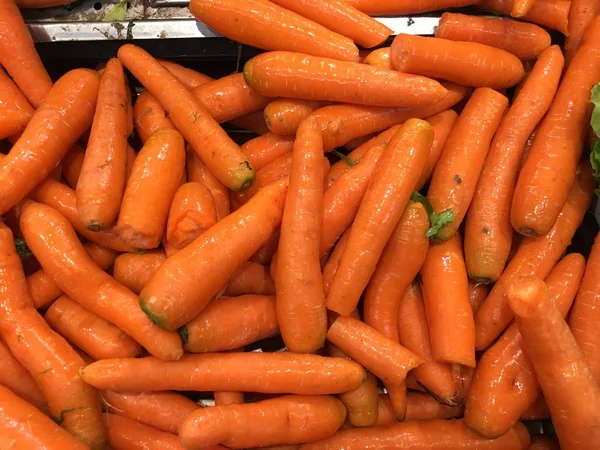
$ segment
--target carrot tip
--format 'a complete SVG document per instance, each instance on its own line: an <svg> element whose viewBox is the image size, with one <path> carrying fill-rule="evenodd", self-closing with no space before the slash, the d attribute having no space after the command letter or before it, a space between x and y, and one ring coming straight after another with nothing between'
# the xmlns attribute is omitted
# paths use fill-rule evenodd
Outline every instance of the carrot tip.
<svg viewBox="0 0 600 450"><path fill-rule="evenodd" d="M87 226L87 228L91 231L96 232L103 231L104 229L104 225L96 221L91 221Z"/></svg>
<svg viewBox="0 0 600 450"><path fill-rule="evenodd" d="M178 333L181 339L184 346L188 343L189 339L189 331L186 326L184 326L178 330Z"/></svg>
<svg viewBox="0 0 600 450"><path fill-rule="evenodd" d="M521 227L523 228L519 228L518 231L519 233L525 236L536 237L538 236L536 231L529 227Z"/></svg>
<svg viewBox="0 0 600 450"><path fill-rule="evenodd" d="M167 329L164 322L165 320L164 314L157 314L150 310L144 299L140 295L139 300L139 305L142 310L151 321L157 326L162 329L168 330Z"/></svg>

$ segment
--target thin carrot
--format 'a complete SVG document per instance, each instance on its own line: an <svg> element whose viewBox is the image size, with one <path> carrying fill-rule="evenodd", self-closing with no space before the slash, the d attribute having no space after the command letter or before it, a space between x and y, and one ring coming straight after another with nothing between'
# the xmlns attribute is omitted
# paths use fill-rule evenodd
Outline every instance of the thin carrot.
<svg viewBox="0 0 600 450"><path fill-rule="evenodd" d="M230 214L230 205L228 189L211 173L196 154L188 149L186 161L187 177L189 182L198 182L203 184L211 191L215 204L217 220L220 220Z"/></svg>
<svg viewBox="0 0 600 450"><path fill-rule="evenodd" d="M568 31L564 47L566 64L568 65L579 47L582 38L585 31L594 18L600 14L600 1L596 0L572 0L569 11L568 22Z"/></svg>
<svg viewBox="0 0 600 450"><path fill-rule="evenodd" d="M531 437L531 445L528 450L560 450L557 443L551 437L544 435L536 435Z"/></svg>
<svg viewBox="0 0 600 450"><path fill-rule="evenodd" d="M476 0L423 0L398 2L394 0L348 0L348 3L358 9L370 15L379 16L389 16L411 14L465 6L476 3Z"/></svg>
<svg viewBox="0 0 600 450"><path fill-rule="evenodd" d="M34 45L33 40L14 0L3 1L0 7L0 65L5 69L34 108L39 108L43 100L52 88L52 82L42 63Z"/></svg>
<svg viewBox="0 0 600 450"><path fill-rule="evenodd" d="M244 394L241 392L234 392L222 391L220 392L215 392L213 393L215 404L215 406L223 406L240 404L244 404Z"/></svg>
<svg viewBox="0 0 600 450"><path fill-rule="evenodd" d="M203 84L213 81L213 78L191 69L185 67L169 60L159 59L159 62L188 89L192 89Z"/></svg>
<svg viewBox="0 0 600 450"><path fill-rule="evenodd" d="M118 50L118 57L123 63L144 86L167 110L171 119L186 140L215 176L223 183L234 190L243 190L252 184L254 177L254 172L239 148L216 122L185 86L146 51L132 44L125 44Z"/></svg>
<svg viewBox="0 0 600 450"><path fill-rule="evenodd" d="M350 235L336 274L332 282L327 299L328 309L348 316L356 305L373 272L386 243L401 216L428 156L433 140L433 131L429 123L416 119L411 119L399 128L385 150L372 176L373 181L369 186L356 215Z"/></svg>
<svg viewBox="0 0 600 450"><path fill-rule="evenodd" d="M311 115L312 111L326 105L325 102L297 99L275 99L264 108L264 115L265 121L271 133L276 136L294 136L301 122ZM244 145L241 149L244 150Z"/></svg>
<svg viewBox="0 0 600 450"><path fill-rule="evenodd" d="M238 297L221 298L213 300L198 316L179 330L186 351L194 353L204 353L236 349L257 341L276 335L278 331L277 315L274 296L254 295L243 295Z"/></svg>
<svg viewBox="0 0 600 450"><path fill-rule="evenodd" d="M537 0L531 8L521 19L530 22L553 29L557 30L568 36L568 17L571 4L571 0ZM478 8L486 11L490 11L501 14L508 14L512 11L514 0L480 0L477 4Z"/></svg>
<svg viewBox="0 0 600 450"><path fill-rule="evenodd" d="M223 295L228 296L235 296L252 294L257 295L275 295L275 286L269 272L269 268L257 263L249 261L238 269L232 276Z"/></svg>
<svg viewBox="0 0 600 450"><path fill-rule="evenodd" d="M512 324L492 347L486 351L478 363L474 378L466 398L465 421L475 430L481 434L490 438L495 438L503 434L518 422L540 394L540 388L530 360L524 352L523 341L516 324ZM570 254L558 263L546 278L552 300L564 317L572 304L585 268L585 261L580 254Z"/></svg>
<svg viewBox="0 0 600 450"><path fill-rule="evenodd" d="M493 137L502 119L508 104L508 99L494 90L487 88L478 88L473 94L458 119L449 136L443 153L434 171L427 195L435 213L439 214L443 211L451 210L453 214L453 220L441 228L435 237L440 240L446 240L453 236L459 228L466 214L472 199Z"/></svg>
<svg viewBox="0 0 600 450"><path fill-rule="evenodd" d="M76 188L83 164L85 156L85 150L79 143L75 143L67 153L62 161L62 176L70 187L74 190Z"/></svg>
<svg viewBox="0 0 600 450"><path fill-rule="evenodd" d="M567 199L569 191L575 180L577 165L583 150L585 137L588 130L592 105L589 101L590 91L600 78L600 18L596 18L590 25L582 43L566 70L551 106L540 127L527 159L522 168L515 188L511 212L511 221L514 228L521 234L532 236L542 236L550 231Z"/></svg>
<svg viewBox="0 0 600 450"><path fill-rule="evenodd" d="M561 77L564 60L559 46L552 46L540 55L534 67L501 123L493 139L466 219L465 238L465 251L467 267L470 276L477 281L487 283L496 281L503 271L509 255L513 236L513 230L510 220L510 211L515 183L519 172L518 168L528 139L551 105Z"/></svg>
<svg viewBox="0 0 600 450"><path fill-rule="evenodd" d="M390 54L390 47L384 47L372 51L363 61L366 64L372 65L384 69L393 70L392 68Z"/></svg>
<svg viewBox="0 0 600 450"><path fill-rule="evenodd" d="M127 120L127 104L125 88L125 78L122 65L118 59L114 58L108 62L101 78L96 109L81 171L76 188L76 200L78 214L86 227L93 231L100 231L111 225L116 219L125 187L126 177Z"/></svg>
<svg viewBox="0 0 600 450"><path fill-rule="evenodd" d="M23 131L34 113L34 110L23 94L0 67L0 139L3 139Z"/></svg>
<svg viewBox="0 0 600 450"><path fill-rule="evenodd" d="M410 75L354 62L347 62L297 53L279 51L266 53L256 56L244 65L244 77L249 86L263 95L327 101L332 101L377 106L400 107L419 107L430 106L443 99L447 92L445 88L436 81L423 77Z"/></svg>
<svg viewBox="0 0 600 450"><path fill-rule="evenodd" d="M236 0L220 0L198 1L190 2L190 10L195 17L217 32L226 37L238 42L267 50L283 50L300 52L349 61L358 61L358 50L351 39L334 32L300 15L279 6L266 0L247 0L242 7Z"/></svg>
<svg viewBox="0 0 600 450"><path fill-rule="evenodd" d="M135 128L142 142L145 143L152 134L157 130L161 128L176 128L165 110L155 97L149 92L144 89L138 96L133 109Z"/></svg>
<svg viewBox="0 0 600 450"><path fill-rule="evenodd" d="M510 322L512 318L512 314L506 300L506 286L512 277L529 275L542 278L547 275L566 249L572 237L582 221L586 210L589 206L593 196L593 186L594 182L589 165L584 163L579 167L576 182L571 189L566 203L550 232L540 238L527 237L523 239L515 255L506 268L475 316L476 328L476 349L486 349Z"/></svg>
<svg viewBox="0 0 600 450"><path fill-rule="evenodd" d="M153 326L137 305L135 295L100 269L85 252L74 231L65 218L52 208L29 201L23 208L20 220L21 228L30 248L44 269L65 293L86 308L114 324L146 348L150 353L165 359L178 359L182 353L181 343L176 333L168 333ZM75 279L84 284L73 283Z"/></svg>
<svg viewBox="0 0 600 450"><path fill-rule="evenodd" d="M580 350L561 313L553 304L546 285L542 280L532 277L520 277L512 280L507 289L507 297L521 335L524 349L529 358L551 413L561 447L566 450L593 447L595 442L600 442L600 389L595 382Z"/></svg>
<svg viewBox="0 0 600 450"><path fill-rule="evenodd" d="M47 450L62 450L66 449L79 450L85 450L89 448L86 444L61 428L52 419L41 412L32 405L15 394L4 386L0 386L0 441L14 449L30 449L37 448Z"/></svg>
<svg viewBox="0 0 600 450"><path fill-rule="evenodd" d="M469 280L469 287L468 285L469 293L469 301L473 310L473 313L476 314L476 313L483 302L486 298L489 292L489 288L486 284L482 283L478 283L470 279Z"/></svg>
<svg viewBox="0 0 600 450"><path fill-rule="evenodd" d="M0 168L0 183L3 187L3 194L0 200L0 212L4 213L21 200L52 171L79 137L91 123L95 105L99 82L99 78L96 72L85 69L75 69L59 79L46 98L41 107L36 110L23 133L3 160L3 164Z"/></svg>

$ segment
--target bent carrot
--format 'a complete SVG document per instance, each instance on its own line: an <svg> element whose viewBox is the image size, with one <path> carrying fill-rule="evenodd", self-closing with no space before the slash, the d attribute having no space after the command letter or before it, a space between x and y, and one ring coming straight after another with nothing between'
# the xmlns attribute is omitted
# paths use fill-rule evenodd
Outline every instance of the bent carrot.
<svg viewBox="0 0 600 450"><path fill-rule="evenodd" d="M114 280L111 276L102 271L98 267L85 252L74 231L67 221L56 210L41 204L30 202L23 207L20 219L21 228L29 246L44 269L64 292L80 304L96 314L114 324L142 345L152 354L165 359L178 359L182 353L181 343L176 333L168 333L155 327L139 308L134 294ZM83 285L73 284L74 279L82 280Z"/></svg>
<svg viewBox="0 0 600 450"><path fill-rule="evenodd" d="M493 139L471 204L467 215L465 231L465 252L467 268L472 279L486 283L494 282L499 278L506 264L512 243L513 229L510 220L510 210L513 199L513 191L519 171L519 166L528 139L544 116L551 104L559 84L564 61L560 48L554 45L542 53L502 121Z"/></svg>
<svg viewBox="0 0 600 450"><path fill-rule="evenodd" d="M165 251L159 250L153 250L148 252L138 253L125 253L118 256L114 261L113 276L117 281L135 293L139 294L151 277L166 259Z"/></svg>
<svg viewBox="0 0 600 450"><path fill-rule="evenodd" d="M275 295L275 285L270 275L269 268L257 263L249 261L238 269L232 276L224 292L225 296L236 296L253 294L256 295Z"/></svg>
<svg viewBox="0 0 600 450"><path fill-rule="evenodd" d="M435 212L439 214L447 210L451 210L453 214L453 220L441 228L435 237L440 240L446 240L453 236L459 228L469 209L492 140L508 106L508 99L494 90L487 88L480 88L475 90L458 119L449 136L443 153L433 173L431 182L427 195Z"/></svg>
<svg viewBox="0 0 600 450"><path fill-rule="evenodd" d="M348 62L296 53L279 51L266 53L256 56L244 65L244 77L249 86L261 94L273 97L285 97L350 103L377 106L402 107L419 107L430 106L443 99L447 92L445 88L436 81L423 77L410 75L354 62Z"/></svg>
<svg viewBox="0 0 600 450"><path fill-rule="evenodd" d="M142 143L145 143L152 134L157 130L161 128L176 128L164 108L152 94L145 89L138 95L133 109L135 128Z"/></svg>
<svg viewBox="0 0 600 450"><path fill-rule="evenodd" d="M569 11L568 22L568 31L565 42L564 48L566 64L568 65L579 47L582 38L585 31L594 18L600 14L600 1L596 0L572 0Z"/></svg>
<svg viewBox="0 0 600 450"><path fill-rule="evenodd" d="M0 385L11 390L15 394L22 399L30 403L40 410L46 412L48 407L42 392L31 375L15 357L7 346L0 339Z"/></svg>
<svg viewBox="0 0 600 450"><path fill-rule="evenodd" d="M312 111L326 105L325 102L297 99L275 99L264 108L264 115L265 121L271 133L276 136L294 136L301 122L311 115ZM244 152L244 145L242 149Z"/></svg>
<svg viewBox="0 0 600 450"><path fill-rule="evenodd" d="M242 190L250 186L254 179L254 172L239 148L208 113L185 86L146 51L132 44L125 44L118 50L118 57L123 63L144 86L167 110L171 119L186 140L211 171L221 182L234 190Z"/></svg>
<svg viewBox="0 0 600 450"><path fill-rule="evenodd" d="M477 2L474 0L423 0L415 1L411 0L400 3L394 0L348 0L348 3L359 10L371 15L376 15L389 16L409 14L440 10L448 8L463 7Z"/></svg>
<svg viewBox="0 0 600 450"><path fill-rule="evenodd" d="M571 1L567 0L538 0L533 4L531 9L520 19L556 30L568 36L568 17ZM510 14L514 4L514 0L480 0L477 4L478 8L483 10L490 11L501 14Z"/></svg>
<svg viewBox="0 0 600 450"><path fill-rule="evenodd" d="M425 163L433 141L433 131L429 123L416 119L411 119L399 128L385 150L372 176L374 181L370 184L359 208L336 274L333 280L326 300L327 308L343 315L349 315L356 305L374 270L385 245L400 217Z"/></svg>
<svg viewBox="0 0 600 450"><path fill-rule="evenodd" d="M267 50L281 50L294 51L342 60L353 61L358 61L358 50L351 39L334 32L300 15L279 6L266 0L249 0L242 6L234 0L210 0L208 1L194 1L190 3L190 10L195 17L220 34L228 38L238 42ZM226 17L232 20L222 20Z"/></svg>
<svg viewBox="0 0 600 450"><path fill-rule="evenodd" d="M79 137L91 125L98 90L99 78L96 72L85 69L75 69L60 78L32 117L23 133L16 142L8 155L4 157L0 172L0 183L3 187L3 194L0 200L0 213L4 213L21 200L52 171Z"/></svg>
<svg viewBox="0 0 600 450"><path fill-rule="evenodd" d="M346 417L346 410L339 400L331 396L284 396L249 404L222 406L198 409L187 417L180 428L179 435L184 447L191 450L204 448L208 445L223 444L230 448L237 449L278 444L300 444L325 438L333 434L343 423ZM307 416L315 419L306 421ZM235 423L236 427L231 427L231 423Z"/></svg>
<svg viewBox="0 0 600 450"><path fill-rule="evenodd" d="M85 149L76 142L67 153L61 162L62 166L62 176L72 189L76 189L85 156Z"/></svg>
<svg viewBox="0 0 600 450"><path fill-rule="evenodd" d="M230 214L230 205L228 189L211 173L196 154L188 149L187 152L186 164L187 176L189 182L198 182L204 184L211 192L215 205L217 220L220 220Z"/></svg>
<svg viewBox="0 0 600 450"><path fill-rule="evenodd" d="M158 59L159 62L188 89L192 89L203 84L213 81L213 78L196 71L188 68L169 60L162 59Z"/></svg>
<svg viewBox="0 0 600 450"><path fill-rule="evenodd" d="M393 70L391 63L390 54L390 47L385 47L374 50L367 55L363 62L366 64L372 65L384 69Z"/></svg>
<svg viewBox="0 0 600 450"><path fill-rule="evenodd" d="M78 214L86 227L93 231L103 230L114 222L118 213L126 183L127 125L127 104L125 86L125 78L122 65L118 59L112 58L107 64L100 81L97 105L81 171L76 188L76 200Z"/></svg>
<svg viewBox="0 0 600 450"><path fill-rule="evenodd" d="M0 67L0 140L21 132L25 129L26 125L32 117L34 110L23 94Z"/></svg>
<svg viewBox="0 0 600 450"><path fill-rule="evenodd" d="M533 236L544 236L552 227L565 203L576 176L576 168L583 150L585 137L588 130L592 105L589 101L590 91L600 78L600 18L596 18L588 28L587 41L582 44L567 68L552 104L541 125L518 178L514 193L511 214L512 226L521 234Z"/></svg>

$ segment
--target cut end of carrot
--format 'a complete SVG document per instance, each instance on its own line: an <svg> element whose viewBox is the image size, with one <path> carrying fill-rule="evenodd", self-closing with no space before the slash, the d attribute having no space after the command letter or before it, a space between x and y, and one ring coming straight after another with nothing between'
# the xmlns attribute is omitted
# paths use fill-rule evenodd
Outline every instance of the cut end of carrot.
<svg viewBox="0 0 600 450"><path fill-rule="evenodd" d="M139 298L139 305L142 310L146 315L154 324L160 328L165 330L170 331L166 326L166 322L164 314L159 314L152 311L150 309L146 302L141 295Z"/></svg>
<svg viewBox="0 0 600 450"><path fill-rule="evenodd" d="M178 333L180 337L186 351L187 350L189 350L184 346L186 346L189 340L189 331L186 326L184 326L178 330Z"/></svg>
<svg viewBox="0 0 600 450"><path fill-rule="evenodd" d="M100 223L97 221L93 221L86 225L86 227L91 231L98 232L104 230L104 225Z"/></svg>
<svg viewBox="0 0 600 450"><path fill-rule="evenodd" d="M510 306L516 316L521 317L529 317L537 315L539 309L544 303L542 300L545 295L549 294L545 283L539 278L529 276L527 277L519 277L510 282L507 288L507 295Z"/></svg>
<svg viewBox="0 0 600 450"><path fill-rule="evenodd" d="M533 229L529 227L522 227L518 229L518 231L519 233L525 236L533 237L537 237L538 236L537 232Z"/></svg>

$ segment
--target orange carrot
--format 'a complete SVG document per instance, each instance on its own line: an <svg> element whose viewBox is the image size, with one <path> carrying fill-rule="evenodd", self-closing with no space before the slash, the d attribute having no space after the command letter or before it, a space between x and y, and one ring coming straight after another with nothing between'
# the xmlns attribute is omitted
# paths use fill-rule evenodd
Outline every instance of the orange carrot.
<svg viewBox="0 0 600 450"><path fill-rule="evenodd" d="M596 0L572 0L568 18L568 31L564 47L565 59L568 66L572 58L579 47L582 38L585 31L594 18L600 14L600 1Z"/></svg>
<svg viewBox="0 0 600 450"><path fill-rule="evenodd" d="M241 146L242 150L247 157L251 165L258 171L280 157L292 151L294 139L291 137L281 137L272 133L266 133L266 134L250 140Z"/></svg>
<svg viewBox="0 0 600 450"><path fill-rule="evenodd" d="M41 61L34 46L33 40L15 2L9 0L3 1L0 7L0 54L0 64L8 73L33 107L37 109L52 88L52 82Z"/></svg>
<svg viewBox="0 0 600 450"><path fill-rule="evenodd" d="M298 127L302 121L311 115L312 111L326 105L322 102L298 99L276 99L269 103L264 109L264 117L270 132L277 136L291 136L295 135ZM244 145L242 149L244 152Z"/></svg>
<svg viewBox="0 0 600 450"><path fill-rule="evenodd" d="M550 412L546 403L545 399L541 393L540 393L535 401L521 416L521 420L541 420L550 419Z"/></svg>
<svg viewBox="0 0 600 450"><path fill-rule="evenodd" d="M350 232L351 228L348 228L339 239L335 245L323 267L322 274L323 272L323 286L325 295L328 295L331 284L339 266L339 262L344 251Z"/></svg>
<svg viewBox="0 0 600 450"><path fill-rule="evenodd" d="M249 261L265 265L270 265L270 273L272 278L275 279L273 274L276 270L275 257L279 241L280 231L278 227L264 244L254 253Z"/></svg>
<svg viewBox="0 0 600 450"><path fill-rule="evenodd" d="M531 437L531 445L528 450L560 450L556 441L548 436L544 435L536 435Z"/></svg>
<svg viewBox="0 0 600 450"><path fill-rule="evenodd" d="M508 104L508 99L494 90L487 88L479 88L474 92L457 121L449 136L443 153L433 174L430 186L427 194L435 213L440 214L444 211L451 210L453 220L442 227L434 237L440 240L446 240L453 236L459 228L466 214L476 189L477 183L489 149L491 141L502 119Z"/></svg>
<svg viewBox="0 0 600 450"><path fill-rule="evenodd" d="M439 403L435 398L428 394L419 392L410 392L407 396L407 407L405 421L417 421L443 419L453 419L462 416L462 406L450 406Z"/></svg>
<svg viewBox="0 0 600 450"><path fill-rule="evenodd" d="M513 7L511 12L511 16L519 18L527 14L531 9L534 4L535 4L536 0L514 0Z"/></svg>
<svg viewBox="0 0 600 450"><path fill-rule="evenodd" d="M257 341L276 335L278 331L278 325L274 297L259 295L243 295L238 297L221 298L213 300L198 316L179 330L186 351L194 353L204 353L236 349Z"/></svg>
<svg viewBox="0 0 600 450"><path fill-rule="evenodd" d="M98 388L119 391L153 391L162 390L233 391L269 393L288 393L306 395L323 395L344 392L358 387L363 380L364 370L356 363L340 358L328 358L315 355L302 355L285 352L271 353L252 352L248 353L211 353L194 355L186 354L177 362L164 362L153 357L103 360L88 365L82 372L83 379L88 383Z"/></svg>
<svg viewBox="0 0 600 450"><path fill-rule="evenodd" d="M358 61L358 50L351 39L334 32L300 15L279 6L266 0L247 0L242 7L236 0L220 0L198 1L190 2L190 11L198 19L221 35L238 42L267 50L285 50L350 61Z"/></svg>
<svg viewBox="0 0 600 450"><path fill-rule="evenodd" d="M77 213L86 227L94 232L105 229L115 221L118 213L126 183L127 125L127 104L125 88L125 78L122 65L118 59L114 58L108 62L101 78L96 109L81 171L76 188Z"/></svg>
<svg viewBox="0 0 600 450"><path fill-rule="evenodd" d="M486 298L489 292L489 288L486 284L474 282L473 280L469 279L469 287L468 285L469 293L469 301L473 310L473 313L476 314L476 313L483 302Z"/></svg>
<svg viewBox="0 0 600 450"><path fill-rule="evenodd" d="M192 89L203 84L213 81L213 78L191 69L185 67L171 61L162 59L158 59L159 62L188 89Z"/></svg>
<svg viewBox="0 0 600 450"><path fill-rule="evenodd" d="M336 274L332 282L327 299L328 309L348 316L355 307L375 268L378 260L401 215L425 163L433 141L433 131L429 123L416 119L411 119L399 128L385 150L372 176L373 181L369 186L356 215L350 235Z"/></svg>
<svg viewBox="0 0 600 450"><path fill-rule="evenodd" d="M364 63L385 69L392 70L390 55L390 47L384 47L373 51L364 59Z"/></svg>
<svg viewBox="0 0 600 450"><path fill-rule="evenodd" d="M549 408L561 447L566 450L593 447L593 443L600 442L600 388L595 382L580 350L561 313L552 302L546 284L538 278L530 277L520 277L512 280L507 289L507 297L522 339L524 350L529 358ZM572 426L577 422L577 427Z"/></svg>
<svg viewBox="0 0 600 450"><path fill-rule="evenodd" d="M176 130L166 129L158 129L146 142L135 160L131 175L126 186L116 229L124 241L137 248L148 249L156 248L159 244L168 218L170 206L176 191L180 185L185 163L185 144L182 137ZM145 201L152 191L152 202ZM160 185L160 189L155 188Z"/></svg>
<svg viewBox="0 0 600 450"><path fill-rule="evenodd" d="M139 294L151 277L165 260L166 256L163 250L155 250L139 254L137 253L125 253L117 257L114 262L113 275L116 280L135 293Z"/></svg>
<svg viewBox="0 0 600 450"><path fill-rule="evenodd" d="M238 269L232 276L224 292L225 296L235 296L252 294L257 295L275 295L275 286L269 272L269 268L257 263L249 261Z"/></svg>
<svg viewBox="0 0 600 450"><path fill-rule="evenodd" d="M138 95L133 111L135 126L138 135L144 144L152 134L157 130L161 128L175 128L166 111L154 96L149 92L145 90Z"/></svg>
<svg viewBox="0 0 600 450"><path fill-rule="evenodd" d="M0 67L0 140L22 132L34 113L33 109L23 94Z"/></svg>
<svg viewBox="0 0 600 450"><path fill-rule="evenodd" d="M524 352L523 341L516 324L512 324L492 347L485 352L478 364L466 401L465 419L469 426L481 434L490 438L499 437L516 424L540 394L540 388L530 360ZM564 317L569 311L584 271L585 261L580 254L570 254L557 264L546 279L552 299Z"/></svg>
<svg viewBox="0 0 600 450"><path fill-rule="evenodd" d="M215 176L223 183L234 190L243 190L252 184L254 177L254 172L238 147L183 84L148 53L139 47L131 44L125 44L118 50L118 57L123 63L144 86L167 110L171 119L186 140Z"/></svg>
<svg viewBox="0 0 600 450"><path fill-rule="evenodd" d="M241 129L251 131L254 133L261 135L265 134L269 132L269 130L264 117L264 112L259 110L242 116L235 119L229 121L229 123L236 126Z"/></svg>
<svg viewBox="0 0 600 450"><path fill-rule="evenodd" d="M240 404L244 404L244 394L241 392L232 392L222 391L220 392L215 392L213 393L215 404L215 406L223 406Z"/></svg>
<svg viewBox="0 0 600 450"><path fill-rule="evenodd" d="M518 178L514 193L511 214L512 226L521 234L532 236L542 236L550 231L567 199L569 191L575 180L577 165L583 150L585 136L589 128L589 121L592 105L589 101L590 91L600 78L600 17L592 21L582 44L577 51L567 69L549 110L541 124L535 140Z"/></svg>
<svg viewBox="0 0 600 450"><path fill-rule="evenodd" d="M502 18L490 18L452 13L444 13L441 18L435 36L444 39L467 42L476 42L498 48L513 54L523 61L537 58L541 53L551 45L551 38L548 32L536 25Z"/></svg>
<svg viewBox="0 0 600 450"><path fill-rule="evenodd" d="M537 0L533 5L529 11L520 18L526 21L557 30L568 36L568 17L571 4L571 0ZM501 14L510 14L514 4L514 0L480 0L477 4L478 8L486 11L490 11Z"/></svg>
<svg viewBox="0 0 600 450"><path fill-rule="evenodd" d="M539 238L527 237L523 239L515 255L506 268L475 316L476 328L476 349L486 349L512 320L512 314L506 300L506 287L511 278L519 276L534 276L542 278L546 276L564 252L576 230L582 222L584 215L592 200L594 180L590 172L589 164L583 163L579 168L577 178L569 194L567 201L551 231L544 236Z"/></svg>
<svg viewBox="0 0 600 450"><path fill-rule="evenodd" d="M477 2L474 0L423 0L398 2L394 0L348 0L348 3L359 10L371 15L376 15L389 16L411 14L466 6Z"/></svg>
<svg viewBox="0 0 600 450"><path fill-rule="evenodd" d="M79 137L91 123L95 105L99 82L99 78L96 72L85 69L76 69L68 73L58 80L41 106L36 111L27 125L26 129L5 158L0 169L0 183L3 187L3 194L0 200L0 213L4 213L21 200L52 171Z"/></svg>
<svg viewBox="0 0 600 450"><path fill-rule="evenodd" d="M447 92L445 88L436 81L423 77L411 75L354 62L348 62L296 53L279 51L266 53L256 56L244 65L244 77L250 87L263 95L340 102L377 106L402 107L419 107L430 106L443 99Z"/></svg>
<svg viewBox="0 0 600 450"><path fill-rule="evenodd" d="M135 295L100 269L85 252L74 231L64 217L50 207L29 201L23 208L20 220L21 228L30 248L44 269L64 292L80 304L96 314L114 324L142 345L152 354L165 359L178 359L182 353L181 343L176 333L168 333L153 326L137 305ZM75 279L84 284L73 283Z"/></svg>
<svg viewBox="0 0 600 450"><path fill-rule="evenodd" d="M465 231L465 251L467 267L470 276L477 281L487 283L496 281L503 271L509 255L513 236L513 230L510 220L510 210L513 199L513 191L519 171L518 167L522 158L527 141L549 108L556 92L561 77L564 60L559 46L553 46L542 53L502 121L492 141L467 217Z"/></svg>
<svg viewBox="0 0 600 450"><path fill-rule="evenodd" d="M85 156L85 150L79 143L75 143L67 153L62 161L62 176L70 187L74 190L76 188L83 164Z"/></svg>
<svg viewBox="0 0 600 450"><path fill-rule="evenodd" d="M215 205L217 220L220 220L230 214L230 204L228 190L207 168L196 154L188 149L186 161L187 177L189 182L198 182L203 184L211 191Z"/></svg>

